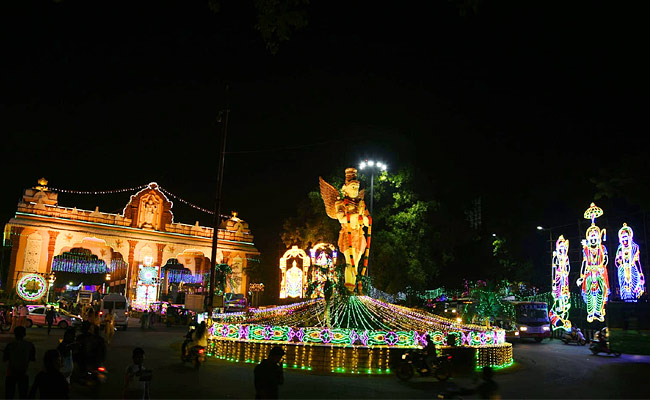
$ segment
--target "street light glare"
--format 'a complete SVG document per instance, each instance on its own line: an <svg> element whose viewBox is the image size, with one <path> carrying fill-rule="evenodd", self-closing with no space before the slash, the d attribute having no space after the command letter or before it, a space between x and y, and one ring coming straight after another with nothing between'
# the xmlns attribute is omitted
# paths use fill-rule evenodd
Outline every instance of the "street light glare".
<svg viewBox="0 0 650 400"><path fill-rule="evenodd" d="M370 160L372 161L368 161L367 164L367 165L371 167L374 166L374 161Z"/></svg>
<svg viewBox="0 0 650 400"><path fill-rule="evenodd" d="M543 227L541 226L537 226L537 230L543 230Z"/></svg>
<svg viewBox="0 0 650 400"><path fill-rule="evenodd" d="M366 163L364 162L363 161L360 165L360 169L364 169L366 167Z"/></svg>

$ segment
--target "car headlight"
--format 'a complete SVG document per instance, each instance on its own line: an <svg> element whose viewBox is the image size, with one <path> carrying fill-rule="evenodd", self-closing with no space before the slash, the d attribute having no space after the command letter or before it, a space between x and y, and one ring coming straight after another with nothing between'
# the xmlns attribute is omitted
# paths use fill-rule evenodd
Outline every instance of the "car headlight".
<svg viewBox="0 0 650 400"><path fill-rule="evenodd" d="M550 331L550 326L543 326L543 331Z"/></svg>
<svg viewBox="0 0 650 400"><path fill-rule="evenodd" d="M527 329L527 326L523 326L519 327L519 330L522 331L527 331L528 327Z"/></svg>

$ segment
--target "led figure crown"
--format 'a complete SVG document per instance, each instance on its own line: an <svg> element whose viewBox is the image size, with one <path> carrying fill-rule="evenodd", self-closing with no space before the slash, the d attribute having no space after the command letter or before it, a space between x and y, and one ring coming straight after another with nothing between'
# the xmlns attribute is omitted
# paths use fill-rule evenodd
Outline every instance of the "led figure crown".
<svg viewBox="0 0 650 400"><path fill-rule="evenodd" d="M589 208L585 211L584 216L585 219L590 219L593 225L594 222L595 224L595 219L603 215L603 210L595 205L596 204L592 202Z"/></svg>

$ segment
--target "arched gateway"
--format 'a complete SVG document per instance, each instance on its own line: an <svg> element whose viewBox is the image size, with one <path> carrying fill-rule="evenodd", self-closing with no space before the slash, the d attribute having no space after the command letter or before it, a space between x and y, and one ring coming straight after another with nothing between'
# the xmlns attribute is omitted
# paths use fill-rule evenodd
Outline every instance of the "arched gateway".
<svg viewBox="0 0 650 400"><path fill-rule="evenodd" d="M12 247L10 264L5 289L15 288L22 277L28 274L36 274L48 277L55 274L54 287L60 289L68 283L70 274L87 274L86 281L91 280L91 275L103 274L105 286L112 292L126 293L133 305L142 288L138 288L143 272L158 271L158 278L145 283L160 285L156 292L161 296L169 295L170 288L176 292L180 283L192 294L204 293L208 279L213 228L174 222L171 210L173 204L154 182L132 196L121 214L103 213L97 208L93 211L58 206L58 194L48 189L46 180L41 179L38 186L25 190L14 217L5 226L4 241ZM258 260L259 253L255 246L248 224L235 214L223 222L218 231L218 245L217 262L229 264L233 271L232 281L239 283L227 289L234 294L246 294L250 283L245 271L249 262ZM184 272L179 281L179 270Z"/></svg>

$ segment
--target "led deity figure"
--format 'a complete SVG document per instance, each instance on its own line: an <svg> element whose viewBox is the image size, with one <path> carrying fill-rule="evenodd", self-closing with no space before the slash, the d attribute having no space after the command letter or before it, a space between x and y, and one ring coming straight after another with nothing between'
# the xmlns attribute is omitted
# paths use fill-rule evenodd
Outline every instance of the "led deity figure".
<svg viewBox="0 0 650 400"><path fill-rule="evenodd" d="M571 323L568 318L571 305L570 301L569 280L569 275L570 269L568 253L569 241L564 239L562 234L556 242L556 249L553 253L552 264L552 294L554 301L552 308L549 311L549 317L554 329L562 329L569 330L571 327Z"/></svg>
<svg viewBox="0 0 650 400"><path fill-rule="evenodd" d="M633 230L625 222L622 228L618 231L619 243L615 259L618 275L618 279L621 299L627 302L636 302L644 292L645 281L640 262L640 254L639 247L633 240Z"/></svg>
<svg viewBox="0 0 650 400"><path fill-rule="evenodd" d="M594 319L604 322L605 310L605 305L610 292L607 271L608 257L607 250L602 242L606 240L606 229L601 231L599 227L595 225L594 219L604 214L603 211L592 202L590 207L584 214L585 219L591 219L592 223L586 232L586 239L582 241L583 249L583 258L580 276L576 285L581 286L583 298L587 306L587 321L592 323Z"/></svg>
<svg viewBox="0 0 650 400"><path fill-rule="evenodd" d="M329 217L338 220L341 225L338 242L339 249L344 254L346 263L345 274L345 285L352 293L357 287L357 292L361 292L361 277L366 274L370 236L371 219L363 198L366 191L359 189L359 182L357 178L357 169L348 167L345 171L345 184L341 187L341 194L331 185L319 177L321 194ZM365 260L361 270L359 268L359 263L365 252ZM368 227L368 238L366 239L364 228Z"/></svg>

